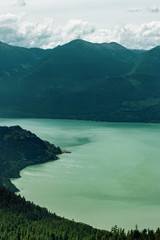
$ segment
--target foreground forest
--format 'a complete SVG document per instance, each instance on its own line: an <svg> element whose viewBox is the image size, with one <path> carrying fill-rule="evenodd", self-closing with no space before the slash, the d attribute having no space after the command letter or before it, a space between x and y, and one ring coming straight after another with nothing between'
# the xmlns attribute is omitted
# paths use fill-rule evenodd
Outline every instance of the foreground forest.
<svg viewBox="0 0 160 240"><path fill-rule="evenodd" d="M117 226L113 227L110 231L96 229L88 225L82 223L78 223L59 217L55 214L49 213L47 209L37 206L33 203L27 201L23 198L11 192L4 187L0 185L0 240L137 240L160 240L160 230L159 228L155 231L149 229L145 229L140 232L137 227L133 230L127 232L123 229L118 229Z"/></svg>

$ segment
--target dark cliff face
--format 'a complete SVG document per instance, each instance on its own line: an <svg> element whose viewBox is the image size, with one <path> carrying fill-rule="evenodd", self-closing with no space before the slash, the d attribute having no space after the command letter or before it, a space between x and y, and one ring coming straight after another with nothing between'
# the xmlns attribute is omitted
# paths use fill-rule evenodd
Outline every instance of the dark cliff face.
<svg viewBox="0 0 160 240"><path fill-rule="evenodd" d="M42 163L49 161L57 160L58 159L57 155L62 153L59 147L56 147L48 142L42 140L32 133L23 129L19 126L15 126L11 127L0 127L0 183L6 186L12 190L15 190L11 184L9 179L12 178L19 177L19 171L26 167L30 165Z"/></svg>

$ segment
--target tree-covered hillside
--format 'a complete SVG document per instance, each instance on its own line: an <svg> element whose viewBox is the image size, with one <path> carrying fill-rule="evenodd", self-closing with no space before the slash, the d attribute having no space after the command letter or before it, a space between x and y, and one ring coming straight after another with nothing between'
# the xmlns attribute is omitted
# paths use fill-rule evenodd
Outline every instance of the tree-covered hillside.
<svg viewBox="0 0 160 240"><path fill-rule="evenodd" d="M0 184L2 184L13 191L17 190L14 185L10 182L10 178L14 178L19 177L19 172L24 168L31 165L59 159L57 155L62 153L60 148L53 145L46 141L44 141L39 138L34 134L29 131L23 129L19 126L13 126L11 127L0 127Z"/></svg>
<svg viewBox="0 0 160 240"><path fill-rule="evenodd" d="M136 228L127 232L123 229L118 229L117 226L113 227L110 231L96 229L88 225L82 223L78 223L59 217L55 214L50 214L47 210L27 201L11 192L4 187L0 185L0 240L160 240L160 228L155 231L149 229L145 229L140 231Z"/></svg>
<svg viewBox="0 0 160 240"><path fill-rule="evenodd" d="M42 59L43 59L49 54L50 50L46 50L35 48L28 49L26 48L19 47L13 46L0 42L0 79L1 81L5 80L9 82L10 81L15 81L23 76L28 72L33 69L36 65L40 63Z"/></svg>
<svg viewBox="0 0 160 240"><path fill-rule="evenodd" d="M67 44L55 48L49 51L47 55L34 67L15 82L11 81L6 84L5 78L1 77L0 86L0 117L29 117L62 118L122 122L160 122L160 52L159 47L146 51L130 50L116 43L105 43L101 44L91 43L81 40L75 40ZM22 60L18 57L18 66Z"/></svg>

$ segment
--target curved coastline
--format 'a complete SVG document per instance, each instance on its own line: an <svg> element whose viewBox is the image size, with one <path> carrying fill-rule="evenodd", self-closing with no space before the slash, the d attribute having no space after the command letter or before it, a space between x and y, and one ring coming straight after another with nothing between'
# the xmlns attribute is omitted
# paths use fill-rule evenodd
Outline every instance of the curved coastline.
<svg viewBox="0 0 160 240"><path fill-rule="evenodd" d="M19 170L18 175L16 175L16 176L9 179L5 178L7 179L4 179L4 181L2 185L3 185L7 188L11 190L12 192L16 192L17 193L21 191L12 183L13 178L14 179L22 178L21 177L20 172L26 168L33 165L44 164L48 162L52 162L50 161L46 161L42 163L42 162L37 163L28 165ZM59 154L63 154L68 153L66 154L70 153L69 154L72 152L61 148L60 147L61 153ZM59 159L59 157L56 157L58 158L52 161L60 160Z"/></svg>
<svg viewBox="0 0 160 240"><path fill-rule="evenodd" d="M1 165L0 174L1 175L0 179L0 183L10 190L14 192L18 192L19 191L14 185L11 181L11 179L20 177L20 171L29 166L37 164L45 163L50 161L54 161L59 159L58 155L63 153L67 153L68 151L63 150L59 147L55 147L55 145L48 142L42 140L34 134L29 131L23 129L19 126L13 126L9 127L3 126L5 127L0 127L0 140L1 144L0 153L0 161Z"/></svg>

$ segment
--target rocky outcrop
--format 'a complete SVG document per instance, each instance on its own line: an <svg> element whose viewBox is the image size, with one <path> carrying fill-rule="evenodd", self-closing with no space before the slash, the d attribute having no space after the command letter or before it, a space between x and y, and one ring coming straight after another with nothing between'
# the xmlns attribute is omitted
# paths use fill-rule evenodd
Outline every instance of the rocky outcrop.
<svg viewBox="0 0 160 240"><path fill-rule="evenodd" d="M64 153L71 153L71 151L68 151L64 149L60 148L61 152Z"/></svg>

